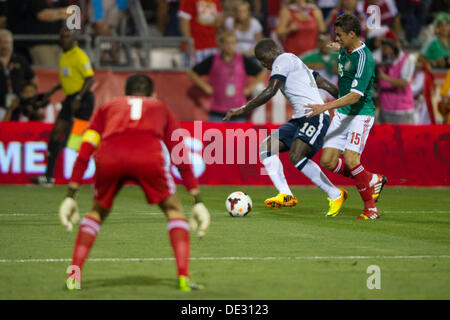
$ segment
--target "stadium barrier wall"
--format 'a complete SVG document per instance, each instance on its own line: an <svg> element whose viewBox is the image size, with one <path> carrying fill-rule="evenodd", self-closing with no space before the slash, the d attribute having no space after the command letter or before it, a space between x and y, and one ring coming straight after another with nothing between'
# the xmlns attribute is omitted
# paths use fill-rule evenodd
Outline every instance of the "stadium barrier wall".
<svg viewBox="0 0 450 320"><path fill-rule="evenodd" d="M368 170L386 175L389 180L389 185L408 186L450 186L450 125L433 125L425 126L403 125L377 125L372 128L361 161ZM265 173L258 154L258 145L269 133L279 127L273 124L259 125L248 123L211 123L196 121L182 123L182 127L190 134L190 138L175 139L181 144L186 143L189 147L191 161L201 184L210 185L259 185L272 186L270 179ZM0 122L0 184L29 184L28 177L41 174L45 172L47 142L53 124L39 122ZM58 159L55 174L56 184L64 184L68 182L77 153L67 147ZM290 185L311 185L310 181L289 163L287 153L283 153L280 157L283 163L287 180ZM351 180L327 171L330 180L339 185L353 184ZM92 158L84 177L84 183L92 183L95 170L95 165ZM179 184L178 173L172 164L171 171ZM320 153L312 159L319 163Z"/></svg>

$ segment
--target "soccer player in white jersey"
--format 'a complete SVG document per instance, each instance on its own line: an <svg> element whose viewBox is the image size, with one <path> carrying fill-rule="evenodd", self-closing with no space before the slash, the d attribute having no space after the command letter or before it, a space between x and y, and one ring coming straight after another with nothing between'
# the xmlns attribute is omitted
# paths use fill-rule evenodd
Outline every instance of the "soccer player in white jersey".
<svg viewBox="0 0 450 320"><path fill-rule="evenodd" d="M228 121L231 117L241 115L266 103L280 90L293 107L295 112L291 120L282 126L260 144L260 157L274 185L278 190L278 194L274 197L265 200L265 205L270 208L289 207L295 206L298 202L297 198L291 192L284 175L283 166L277 154L279 152L289 151L289 159L292 164L328 195L329 205L328 216L333 216L338 214L347 196L347 191L334 186L311 158L319 151L322 146L324 137L330 124L330 117L328 113L324 113L310 119L306 118L304 106L310 104L323 103L311 70L294 54L280 52L275 42L271 39L261 39L255 47L255 54L257 58L264 67L271 71L271 76L267 87L256 97L240 108L231 109L223 119Z"/></svg>

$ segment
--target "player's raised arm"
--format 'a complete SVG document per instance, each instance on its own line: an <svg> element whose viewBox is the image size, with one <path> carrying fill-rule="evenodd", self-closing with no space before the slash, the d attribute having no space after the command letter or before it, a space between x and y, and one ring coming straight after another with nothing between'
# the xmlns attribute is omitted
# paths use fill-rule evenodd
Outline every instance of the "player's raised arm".
<svg viewBox="0 0 450 320"><path fill-rule="evenodd" d="M235 108L230 110L222 120L230 120L234 116L239 116L260 106L266 103L275 95L282 85L283 81L277 78L273 78L269 81L268 85L260 94L243 106L239 108Z"/></svg>

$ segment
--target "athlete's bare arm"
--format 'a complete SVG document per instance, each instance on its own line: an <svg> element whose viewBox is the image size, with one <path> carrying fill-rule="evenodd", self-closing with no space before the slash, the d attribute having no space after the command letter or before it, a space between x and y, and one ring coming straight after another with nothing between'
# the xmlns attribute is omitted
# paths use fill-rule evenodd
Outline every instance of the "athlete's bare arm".
<svg viewBox="0 0 450 320"><path fill-rule="evenodd" d="M338 97L338 89L334 84L330 82L319 74L318 72L313 72L318 88L322 89L326 91L331 94L331 95L337 99Z"/></svg>
<svg viewBox="0 0 450 320"><path fill-rule="evenodd" d="M264 104L270 100L277 92L283 84L282 80L275 78L271 78L267 86L260 94L243 106L239 108L235 108L230 110L222 120L229 120L234 116L238 116L243 114L256 108Z"/></svg>

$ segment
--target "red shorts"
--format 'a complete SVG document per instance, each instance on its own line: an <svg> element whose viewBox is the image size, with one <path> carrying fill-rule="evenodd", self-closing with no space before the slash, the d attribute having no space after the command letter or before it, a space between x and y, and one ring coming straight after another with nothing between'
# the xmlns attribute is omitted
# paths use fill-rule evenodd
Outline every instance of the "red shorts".
<svg viewBox="0 0 450 320"><path fill-rule="evenodd" d="M122 149L116 144L111 148L101 143L95 157L96 163L96 173L94 181L94 199L103 207L107 209L111 209L115 196L124 184L128 182L133 182L141 186L145 194L148 203L152 204L159 203L176 192L176 186L167 166L166 168L162 150L149 149L135 146L129 146Z"/></svg>

